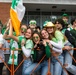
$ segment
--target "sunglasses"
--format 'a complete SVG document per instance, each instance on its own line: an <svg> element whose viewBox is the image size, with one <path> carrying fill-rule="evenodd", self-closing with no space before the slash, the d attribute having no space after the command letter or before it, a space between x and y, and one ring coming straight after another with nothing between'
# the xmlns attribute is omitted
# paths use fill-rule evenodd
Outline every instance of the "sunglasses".
<svg viewBox="0 0 76 75"><path fill-rule="evenodd" d="M37 24L35 22L31 22L30 24Z"/></svg>
<svg viewBox="0 0 76 75"><path fill-rule="evenodd" d="M40 37L36 36L34 37L32 38L34 39L38 39Z"/></svg>
<svg viewBox="0 0 76 75"><path fill-rule="evenodd" d="M22 31L26 32L26 29L25 28L21 28Z"/></svg>

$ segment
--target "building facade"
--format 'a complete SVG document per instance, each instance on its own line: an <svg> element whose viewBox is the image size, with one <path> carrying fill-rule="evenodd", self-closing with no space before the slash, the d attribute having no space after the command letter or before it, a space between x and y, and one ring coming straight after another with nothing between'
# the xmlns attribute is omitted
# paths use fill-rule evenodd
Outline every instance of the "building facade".
<svg viewBox="0 0 76 75"><path fill-rule="evenodd" d="M75 10L76 4L76 0L23 0L24 5L26 8L26 10L24 18L22 22L27 24L28 25L30 20L33 19L35 19L37 21L37 25L38 25L42 28L44 21L49 20L53 21L57 18L60 18L61 17L63 13L67 13L69 16L69 23L71 19L71 18L76 16L76 8ZM4 25L5 23L6 25L7 20L8 22L10 8L11 4L11 0L0 0L0 19Z"/></svg>

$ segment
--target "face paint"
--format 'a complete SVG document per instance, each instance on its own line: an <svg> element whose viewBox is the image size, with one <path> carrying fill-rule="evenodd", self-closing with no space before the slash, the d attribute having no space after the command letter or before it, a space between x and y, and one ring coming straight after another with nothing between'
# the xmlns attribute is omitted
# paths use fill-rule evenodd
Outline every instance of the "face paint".
<svg viewBox="0 0 76 75"><path fill-rule="evenodd" d="M38 36L34 37L32 38L34 39L38 39Z"/></svg>
<svg viewBox="0 0 76 75"><path fill-rule="evenodd" d="M21 28L21 31L26 32L26 29L25 28Z"/></svg>

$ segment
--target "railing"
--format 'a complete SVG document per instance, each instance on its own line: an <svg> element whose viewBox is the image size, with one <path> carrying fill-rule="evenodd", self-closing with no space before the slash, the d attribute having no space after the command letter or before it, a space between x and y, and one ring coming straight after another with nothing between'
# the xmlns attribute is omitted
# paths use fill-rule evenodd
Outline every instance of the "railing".
<svg viewBox="0 0 76 75"><path fill-rule="evenodd" d="M11 70L7 65L6 63L0 56L0 58L3 62L6 67L11 73L11 75L15 75L14 74L22 64L24 61L25 60L26 60L24 55L24 58L21 62L14 71L14 58L12 58L12 62L13 61L11 66ZM66 71L67 75L69 75L67 71L60 61L59 59L54 56L56 59L60 64L65 71ZM41 62L45 57L46 55L43 56L43 57L33 70L31 74L32 74ZM68 50L68 52L76 64L76 60L70 52ZM8 50L10 48L2 48L2 50ZM72 48L72 50L76 50L76 48ZM49 73L49 72L48 71L47 75L52 75L50 74ZM22 50L20 49L14 49L16 50ZM13 51L13 57L14 55L14 50ZM64 49L63 48L63 50L64 50Z"/></svg>

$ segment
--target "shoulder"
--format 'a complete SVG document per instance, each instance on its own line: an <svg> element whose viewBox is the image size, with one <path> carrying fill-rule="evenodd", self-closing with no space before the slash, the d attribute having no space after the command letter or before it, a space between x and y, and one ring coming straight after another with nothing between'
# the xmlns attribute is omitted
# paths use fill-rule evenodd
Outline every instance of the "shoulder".
<svg viewBox="0 0 76 75"><path fill-rule="evenodd" d="M57 36L62 35L63 37L63 35L61 31L57 30L55 32L55 36Z"/></svg>
<svg viewBox="0 0 76 75"><path fill-rule="evenodd" d="M34 42L30 39L25 41L27 42L25 43L32 43Z"/></svg>
<svg viewBox="0 0 76 75"><path fill-rule="evenodd" d="M25 39L26 42L26 38L23 36L18 36L18 42L21 43L22 39Z"/></svg>

